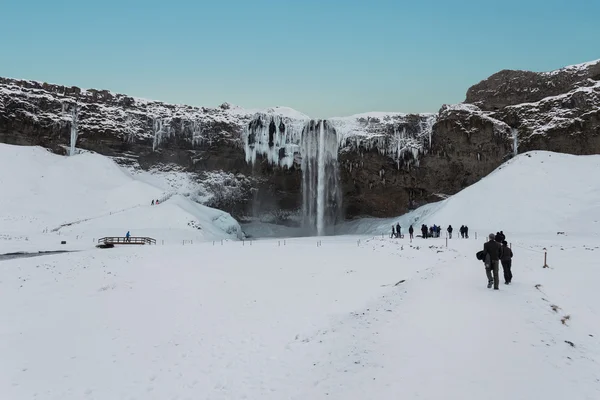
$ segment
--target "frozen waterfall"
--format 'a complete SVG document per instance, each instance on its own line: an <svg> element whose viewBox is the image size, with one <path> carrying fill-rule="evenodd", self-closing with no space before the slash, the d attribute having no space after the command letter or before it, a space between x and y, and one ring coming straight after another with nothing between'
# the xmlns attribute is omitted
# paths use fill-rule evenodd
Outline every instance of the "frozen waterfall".
<svg viewBox="0 0 600 400"><path fill-rule="evenodd" d="M513 150L514 156L517 156L518 154L518 129L514 128L512 129L513 145Z"/></svg>
<svg viewBox="0 0 600 400"><path fill-rule="evenodd" d="M303 222L306 229L320 236L331 233L341 211L342 196L337 157L338 153L338 144L336 131L326 120L317 121L311 120L305 126L302 132L300 149L302 160L301 168L302 170Z"/></svg>
<svg viewBox="0 0 600 400"><path fill-rule="evenodd" d="M71 111L71 117L72 117L71 121L70 144L69 156L74 156L76 153L76 145L78 134L78 110L76 104Z"/></svg>
<svg viewBox="0 0 600 400"><path fill-rule="evenodd" d="M295 120L280 116L259 113L246 127L244 134L246 161L252 164L256 163L258 156L264 157L269 164L290 168L295 164L300 166L302 173L302 204L303 226L308 234L324 235L333 233L333 227L341 213L342 197L340 183L338 161L339 144L336 131L329 121Z"/></svg>

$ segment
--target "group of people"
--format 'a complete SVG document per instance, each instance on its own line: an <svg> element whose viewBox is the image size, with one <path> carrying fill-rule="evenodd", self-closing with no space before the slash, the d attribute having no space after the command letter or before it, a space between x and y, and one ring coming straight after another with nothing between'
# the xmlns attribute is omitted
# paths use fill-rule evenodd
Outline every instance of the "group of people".
<svg viewBox="0 0 600 400"><path fill-rule="evenodd" d="M157 205L159 204L159 200L158 199L156 200L152 200L151 206L152 205Z"/></svg>
<svg viewBox="0 0 600 400"><path fill-rule="evenodd" d="M425 223L421 227L422 238L439 238L441 234L442 230L441 226L435 225L428 227ZM401 232L401 227L399 223L395 224L397 225L392 225L392 230L390 238L402 238L404 237ZM460 233L462 238L468 238L468 227L464 225L460 227ZM452 240L453 228L450 224L446 230L450 239ZM411 224L408 230L410 236L410 240L414 238L414 229Z"/></svg>
<svg viewBox="0 0 600 400"><path fill-rule="evenodd" d="M499 264L501 264L503 269L505 284L508 285L512 282L513 275L511 270L512 264L513 253L506 240L506 237L502 231L495 234L492 233L488 235L489 240L484 245L483 250L477 253L477 258L483 261L485 265L486 275L488 282L487 288L494 288L494 290L499 290Z"/></svg>
<svg viewBox="0 0 600 400"><path fill-rule="evenodd" d="M392 232L390 237L393 238L403 238L403 236L401 233L401 227L399 223L397 223L395 227L393 225L392 228ZM412 229L412 226L411 227Z"/></svg>

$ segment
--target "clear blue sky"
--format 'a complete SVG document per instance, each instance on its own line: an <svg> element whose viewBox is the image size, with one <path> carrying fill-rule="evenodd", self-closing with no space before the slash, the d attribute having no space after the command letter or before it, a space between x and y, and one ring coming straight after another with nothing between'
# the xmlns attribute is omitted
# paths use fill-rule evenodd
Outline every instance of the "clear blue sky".
<svg viewBox="0 0 600 400"><path fill-rule="evenodd" d="M253 108L281 105L293 107L314 117L339 116L368 111L436 112L442 104L463 101L468 87L502 68L549 70L563 66L600 58L600 0L409 0L300 0L120 1L4 0L0 6L0 76L39 80L88 88L107 89L136 96L176 103L211 106L225 102Z"/></svg>

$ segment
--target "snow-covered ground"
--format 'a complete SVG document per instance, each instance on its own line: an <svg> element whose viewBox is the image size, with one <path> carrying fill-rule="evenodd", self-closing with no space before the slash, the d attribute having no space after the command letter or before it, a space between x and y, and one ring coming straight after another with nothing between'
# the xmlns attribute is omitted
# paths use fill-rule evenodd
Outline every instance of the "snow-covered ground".
<svg viewBox="0 0 600 400"><path fill-rule="evenodd" d="M483 266L473 255L483 244L482 240L451 240L447 249L443 239L398 240L349 236L323 238L319 248L315 238L215 243L92 251L0 262L0 399L22 399L376 399L597 399L600 395L600 327L597 289L599 242L590 238L511 236L515 255L513 284L495 292L487 289ZM550 269L543 269L543 247L548 248Z"/></svg>
<svg viewBox="0 0 600 400"><path fill-rule="evenodd" d="M235 239L241 234L241 229L235 220L227 213L200 205L180 195L169 197L171 193L144 181L136 179L108 158L97 154L87 153L66 157L55 155L40 147L25 147L0 144L0 232L0 254L17 251L33 251L88 248L93 246L98 238L109 236L124 236L128 230L134 236L149 236L161 241L174 242L228 238ZM152 200L165 198L165 203L151 207ZM66 246L59 245L62 240L68 241Z"/></svg>
<svg viewBox="0 0 600 400"><path fill-rule="evenodd" d="M24 148L0 146L0 160L11 161L10 171L20 175L0 174L2 189L9 188L0 205L2 228L13 240L0 241L2 247L66 238L88 242L89 237L128 230L166 238L164 245L104 250L73 246L80 252L0 261L0 399L299 399L434 399L467 400L542 399L600 399L600 303L598 294L600 238L596 232L600 218L600 181L594 177L600 156L578 157L539 152L519 156L479 183L440 203L429 205L399 219L357 221L342 226L361 235L236 241L222 231L232 224L229 215L198 205L179 195L152 209L147 200L163 194L159 189L133 178L114 164L90 154L64 158L26 147L34 156L9 157ZM497 291L488 290L483 264L474 257L483 245L482 235L503 229L514 251L513 282ZM388 239L389 224L405 220L413 223L470 225L470 239ZM40 229L87 217L92 219L61 228L57 233L32 235ZM186 225L190 218L202 224L202 232ZM199 240L182 242L190 232L199 232ZM130 208L118 214L112 204ZM94 218L90 209L106 215ZM545 251L549 268L543 268ZM17 241L19 234L30 239Z"/></svg>

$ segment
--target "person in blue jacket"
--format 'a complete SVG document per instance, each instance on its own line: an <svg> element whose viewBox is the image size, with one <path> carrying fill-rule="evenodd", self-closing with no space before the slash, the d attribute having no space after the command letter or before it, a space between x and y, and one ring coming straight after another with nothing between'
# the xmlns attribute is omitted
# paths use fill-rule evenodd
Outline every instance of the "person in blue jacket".
<svg viewBox="0 0 600 400"><path fill-rule="evenodd" d="M130 234L129 230L126 234L126 241L129 242L130 240Z"/></svg>

